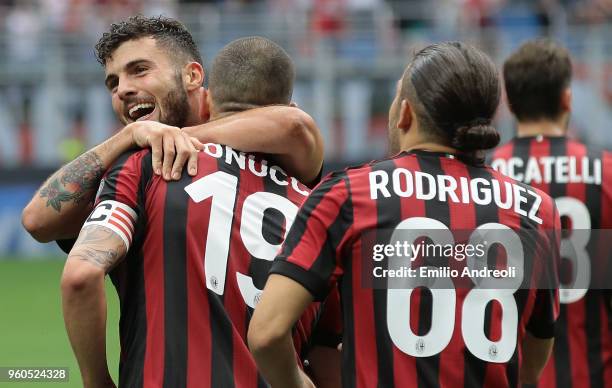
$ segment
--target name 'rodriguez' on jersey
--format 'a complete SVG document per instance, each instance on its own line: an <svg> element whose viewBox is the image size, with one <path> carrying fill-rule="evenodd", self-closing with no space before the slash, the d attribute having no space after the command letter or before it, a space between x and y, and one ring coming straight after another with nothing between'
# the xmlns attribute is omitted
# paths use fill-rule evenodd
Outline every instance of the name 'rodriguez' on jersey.
<svg viewBox="0 0 612 388"><path fill-rule="evenodd" d="M501 182L494 178L488 179L477 177L470 179L463 177L458 178L449 175L441 174L435 176L425 172L417 171L412 172L404 168L398 167L389 172L384 170L373 171L369 173L370 198L376 200L380 195L387 198L391 197L390 189L399 197L414 197L419 200L431 200L435 198L442 202L450 202L467 204L471 202L483 206L489 205L493 202L501 209L511 209L519 215L525 216L539 224L543 222L537 214L542 203L542 197L529 187L508 181Z"/></svg>

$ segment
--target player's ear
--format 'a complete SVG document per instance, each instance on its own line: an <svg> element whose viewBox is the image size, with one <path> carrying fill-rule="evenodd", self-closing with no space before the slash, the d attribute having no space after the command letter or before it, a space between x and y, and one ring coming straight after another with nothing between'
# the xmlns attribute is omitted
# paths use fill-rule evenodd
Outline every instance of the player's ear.
<svg viewBox="0 0 612 388"><path fill-rule="evenodd" d="M201 87L201 97L200 110L199 115L201 122L207 122L210 118L209 94L208 90L203 87Z"/></svg>
<svg viewBox="0 0 612 388"><path fill-rule="evenodd" d="M183 76L187 91L192 91L196 90L201 87L202 87L204 79L204 69L199 63L195 62L189 62L184 68Z"/></svg>
<svg viewBox="0 0 612 388"><path fill-rule="evenodd" d="M570 112L571 111L572 103L572 93L571 88L567 87L562 93L561 96L561 100L560 102L562 111L566 112Z"/></svg>
<svg viewBox="0 0 612 388"><path fill-rule="evenodd" d="M397 126L405 132L408 131L413 121L413 111L411 106L407 99L403 99L400 104L399 120Z"/></svg>

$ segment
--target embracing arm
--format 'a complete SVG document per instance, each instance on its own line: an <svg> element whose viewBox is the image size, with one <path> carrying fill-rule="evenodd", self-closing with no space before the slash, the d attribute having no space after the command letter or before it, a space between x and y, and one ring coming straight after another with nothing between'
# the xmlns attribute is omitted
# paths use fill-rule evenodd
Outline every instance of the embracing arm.
<svg viewBox="0 0 612 388"><path fill-rule="evenodd" d="M131 135L122 130L104 142L62 167L49 178L37 191L22 213L22 223L26 230L37 240L41 242L46 242L58 239L75 237L78 233L84 220L92 209L92 201L101 178L104 172L120 155L131 147Z"/></svg>
<svg viewBox="0 0 612 388"><path fill-rule="evenodd" d="M310 183L318 177L323 161L323 141L320 131L312 117L298 108L290 106L267 106L238 113L194 127L182 128L190 135L205 143L221 143L246 152L259 152L272 155L284 170L304 183Z"/></svg>
<svg viewBox="0 0 612 388"><path fill-rule="evenodd" d="M135 147L151 147L153 168L157 175L163 175L166 180L171 179L171 173L179 173L187 162L189 174L194 176L197 172L197 147L199 143L177 128L154 122L132 122L109 139L81 155L55 172L37 191L22 213L22 225L38 241L45 242L76 237L85 219L92 209L94 196L104 172L124 153Z"/></svg>
<svg viewBox="0 0 612 388"><path fill-rule="evenodd" d="M69 339L80 368L84 386L88 388L99 387L115 387L108 370L106 354L106 316L107 312L104 280L106 273L122 259L126 252L126 246L122 239L114 232L104 226L94 225L86 225L82 230L75 244L68 257L61 280L62 300L64 319Z"/></svg>

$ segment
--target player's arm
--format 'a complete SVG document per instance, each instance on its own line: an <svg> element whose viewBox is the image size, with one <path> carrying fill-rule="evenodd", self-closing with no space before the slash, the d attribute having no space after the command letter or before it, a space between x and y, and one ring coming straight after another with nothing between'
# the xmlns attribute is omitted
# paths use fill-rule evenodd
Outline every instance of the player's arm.
<svg viewBox="0 0 612 388"><path fill-rule="evenodd" d="M205 143L210 142L224 144L246 152L259 152L272 155L276 160L290 175L294 176L304 183L310 183L317 179L321 170L323 159L323 140L319 129L311 116L296 107L286 106L268 106L249 110L193 127L183 128L187 133Z"/></svg>
<svg viewBox="0 0 612 388"><path fill-rule="evenodd" d="M309 291L295 281L282 275L272 274L267 281L261 300L258 304L250 324L248 334L248 343L251 351L264 378L274 388L278 387L297 388L308 387L312 384L298 366L291 334L292 327L313 299Z"/></svg>
<svg viewBox="0 0 612 388"><path fill-rule="evenodd" d="M105 200L98 204L85 223L67 259L61 281L63 313L68 336L79 365L85 387L113 387L107 365L106 352L106 299L104 279L106 274L124 258L132 241L137 215L129 206L115 200Z"/></svg>
<svg viewBox="0 0 612 388"><path fill-rule="evenodd" d="M554 338L550 338L544 339L538 338L527 332L524 340L522 346L523 361L520 370L520 379L523 384L535 384L538 382L540 375L546 364L551 354L554 342Z"/></svg>
<svg viewBox="0 0 612 388"><path fill-rule="evenodd" d="M126 251L123 241L111 230L102 226L92 225L83 228L75 245L68 257L61 280L62 300L64 320L70 342L81 372L84 387L109 387L114 386L108 370L106 354L106 319L107 311L104 279L107 272L112 267L124 256Z"/></svg>
<svg viewBox="0 0 612 388"><path fill-rule="evenodd" d="M166 179L170 179L170 169L174 169L180 171L187 161L190 175L195 175L197 171L197 143L178 128L151 122L136 122L128 125L112 137L81 155L55 172L36 192L22 213L22 223L26 230L38 241L45 242L62 239L73 238L77 235L85 219L92 209L92 200L103 174L117 159L123 153L135 147L151 147L154 172L159 175L163 172Z"/></svg>

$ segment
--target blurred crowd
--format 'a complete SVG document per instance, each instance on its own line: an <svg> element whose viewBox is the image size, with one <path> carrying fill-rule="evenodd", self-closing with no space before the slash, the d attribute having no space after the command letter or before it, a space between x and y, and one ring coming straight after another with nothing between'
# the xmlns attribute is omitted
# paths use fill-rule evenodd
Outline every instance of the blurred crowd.
<svg viewBox="0 0 612 388"><path fill-rule="evenodd" d="M279 13L310 12L313 28L326 32L336 32L342 30L344 18L356 13L369 11L385 6L398 13L397 27L401 29L432 24L439 24L454 28L461 24L500 25L519 15L524 19L532 18L535 23L544 27L550 26L561 11L571 22L595 24L610 21L612 17L612 0L401 0L126 0L0 0L0 28L7 34L27 35L32 38L37 34L48 29L59 31L89 33L103 30L108 23L136 13L176 15L183 7L212 7L229 11L251 10L256 9L269 13Z"/></svg>
<svg viewBox="0 0 612 388"><path fill-rule="evenodd" d="M384 152L387 105L408 52L416 46L430 41L464 38L480 45L498 61L522 40L536 36L551 35L564 41L581 61L576 63L578 89L586 110L577 112L577 127L597 137L602 125L610 119L612 100L612 49L608 40L612 18L612 0L411 0L399 1L365 0L0 0L0 136L0 167L25 165L52 166L72 158L84 149L108 137L118 126L111 112L108 95L102 85L102 73L93 56L92 47L110 23L134 14L175 16L192 30L208 62L222 45L239 36L256 34L268 36L286 47L298 65L298 79L295 92L295 100L317 119L326 136L328 157L356 161L379 156ZM502 111L499 125L508 130L512 124ZM590 32L599 26L604 32Z"/></svg>

